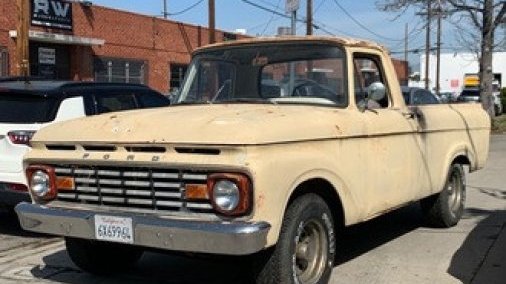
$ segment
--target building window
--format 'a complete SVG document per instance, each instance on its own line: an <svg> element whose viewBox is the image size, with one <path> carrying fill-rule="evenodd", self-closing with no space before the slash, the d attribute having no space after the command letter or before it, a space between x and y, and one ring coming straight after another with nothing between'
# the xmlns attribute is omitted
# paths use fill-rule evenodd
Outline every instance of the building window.
<svg viewBox="0 0 506 284"><path fill-rule="evenodd" d="M0 77L3 77L8 76L9 72L8 55L7 49L0 47Z"/></svg>
<svg viewBox="0 0 506 284"><path fill-rule="evenodd" d="M184 76L187 70L188 65L178 64L171 64L170 69L170 86L169 86L171 91L180 89L181 86L183 82Z"/></svg>
<svg viewBox="0 0 506 284"><path fill-rule="evenodd" d="M95 58L94 62L95 80L97 82L104 82L127 83L133 83L146 84L146 63L140 60L136 60L112 58Z"/></svg>

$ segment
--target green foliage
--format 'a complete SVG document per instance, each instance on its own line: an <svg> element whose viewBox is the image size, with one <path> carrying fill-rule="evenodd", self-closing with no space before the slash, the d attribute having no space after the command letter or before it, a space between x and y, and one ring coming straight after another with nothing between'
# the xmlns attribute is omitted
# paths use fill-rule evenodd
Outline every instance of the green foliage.
<svg viewBox="0 0 506 284"><path fill-rule="evenodd" d="M501 100L503 107L503 111L505 111L506 109L506 87L504 88L502 88L501 91Z"/></svg>
<svg viewBox="0 0 506 284"><path fill-rule="evenodd" d="M504 115L497 117L493 118L492 123L492 133L501 134L506 133L506 115Z"/></svg>

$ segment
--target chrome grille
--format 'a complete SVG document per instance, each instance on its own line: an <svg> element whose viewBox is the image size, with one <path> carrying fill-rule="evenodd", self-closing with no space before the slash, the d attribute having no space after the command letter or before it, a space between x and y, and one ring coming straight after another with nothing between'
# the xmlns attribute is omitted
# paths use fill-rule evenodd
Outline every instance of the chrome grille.
<svg viewBox="0 0 506 284"><path fill-rule="evenodd" d="M138 167L134 168L128 167L87 166L67 165L56 165L55 170L57 177L74 177L75 187L72 191L60 190L57 197L57 201L85 204L102 205L125 208L131 208L173 212L178 211L182 212L213 213L212 207L209 201L186 201L185 196L185 184L206 184L208 173L173 169L163 169Z"/></svg>

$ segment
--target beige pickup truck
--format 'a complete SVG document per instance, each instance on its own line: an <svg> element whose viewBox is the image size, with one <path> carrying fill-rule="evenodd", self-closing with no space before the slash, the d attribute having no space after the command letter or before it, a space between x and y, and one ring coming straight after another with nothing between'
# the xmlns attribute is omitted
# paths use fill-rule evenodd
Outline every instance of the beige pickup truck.
<svg viewBox="0 0 506 284"><path fill-rule="evenodd" d="M251 267L257 283L325 283L330 279L340 228L365 221L419 199L427 219L437 226L453 227L463 215L465 196L465 165L471 172L482 168L486 162L489 144L490 119L479 105L467 104L452 105L440 104L406 107L391 61L384 48L371 42L338 38L312 37L288 37L242 40L208 46L195 51L181 91L169 108L122 112L66 122L45 128L36 134L32 141L33 149L24 160L33 203L21 203L16 208L22 227L26 230L64 236L70 257L81 269L94 273L109 273L135 263L146 249L251 257L256 261Z"/></svg>

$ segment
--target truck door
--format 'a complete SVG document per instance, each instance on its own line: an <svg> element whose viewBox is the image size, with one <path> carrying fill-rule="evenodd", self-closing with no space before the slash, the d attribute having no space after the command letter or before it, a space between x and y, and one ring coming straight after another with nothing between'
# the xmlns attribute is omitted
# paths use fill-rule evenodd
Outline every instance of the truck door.
<svg viewBox="0 0 506 284"><path fill-rule="evenodd" d="M362 113L365 118L367 131L366 155L367 159L364 163L367 178L366 185L366 194L363 201L366 217L370 217L413 200L417 195L417 180L419 176L420 156L416 135L417 128L400 109L395 107L391 91L389 87L390 82L386 78L381 57L376 55L355 53L353 63L355 78L355 102L357 107ZM368 89L381 87L385 88L384 96L368 96ZM404 99L399 95L399 99Z"/></svg>

